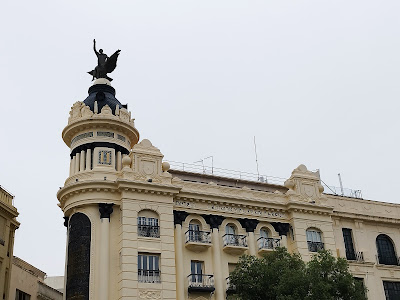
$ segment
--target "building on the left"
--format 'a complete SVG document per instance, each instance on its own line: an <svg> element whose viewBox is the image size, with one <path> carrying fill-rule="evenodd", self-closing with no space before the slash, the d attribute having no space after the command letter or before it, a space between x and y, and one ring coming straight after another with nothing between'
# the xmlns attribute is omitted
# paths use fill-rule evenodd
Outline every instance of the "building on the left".
<svg viewBox="0 0 400 300"><path fill-rule="evenodd" d="M18 212L13 203L14 196L0 185L0 295L2 295L2 299L8 299L9 292L10 286L11 270L13 254L14 242L15 230L19 227L20 223L16 219Z"/></svg>

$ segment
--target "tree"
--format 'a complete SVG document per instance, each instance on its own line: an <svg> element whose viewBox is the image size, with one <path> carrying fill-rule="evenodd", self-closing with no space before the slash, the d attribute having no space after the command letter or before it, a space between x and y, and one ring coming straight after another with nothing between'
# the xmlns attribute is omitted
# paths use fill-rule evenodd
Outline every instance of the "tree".
<svg viewBox="0 0 400 300"><path fill-rule="evenodd" d="M308 264L304 263L299 254L291 254L287 252L286 248L277 248L277 250L261 258L250 256L242 256L237 266L230 276L230 282L236 289L235 297L242 300L359 300L366 300L365 289L361 283L355 280L349 272L347 261L341 258L336 259L327 251L318 252Z"/></svg>

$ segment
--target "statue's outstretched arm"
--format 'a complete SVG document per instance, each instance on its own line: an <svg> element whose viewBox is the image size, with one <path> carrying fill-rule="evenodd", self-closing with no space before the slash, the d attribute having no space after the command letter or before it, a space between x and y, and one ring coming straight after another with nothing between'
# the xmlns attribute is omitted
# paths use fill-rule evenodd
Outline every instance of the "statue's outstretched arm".
<svg viewBox="0 0 400 300"><path fill-rule="evenodd" d="M93 43L93 48L96 55L98 56L99 54L96 49L96 41L94 38Z"/></svg>

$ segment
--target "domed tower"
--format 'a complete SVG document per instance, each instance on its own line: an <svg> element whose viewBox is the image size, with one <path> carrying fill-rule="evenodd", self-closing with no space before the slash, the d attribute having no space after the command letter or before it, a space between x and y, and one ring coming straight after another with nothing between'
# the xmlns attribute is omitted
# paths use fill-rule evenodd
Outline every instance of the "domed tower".
<svg viewBox="0 0 400 300"><path fill-rule="evenodd" d="M155 299L176 299L175 284L173 197L179 190L171 184L171 176L168 172L168 163L162 163L163 154L147 140L138 143L139 135L126 105L122 105L115 97L115 90L107 79L99 78L89 89L89 96L82 102L73 103L68 122L62 133L63 140L70 149L70 171L64 185L57 193L60 207L64 213L65 223L68 229L65 280L65 299L89 299L93 300L136 299L149 295Z"/></svg>

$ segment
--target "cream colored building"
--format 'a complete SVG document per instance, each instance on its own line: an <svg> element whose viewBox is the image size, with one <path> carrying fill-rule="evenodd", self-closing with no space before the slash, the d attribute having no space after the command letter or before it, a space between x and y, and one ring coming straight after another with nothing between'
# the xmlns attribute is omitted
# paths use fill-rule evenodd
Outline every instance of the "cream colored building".
<svg viewBox="0 0 400 300"><path fill-rule="evenodd" d="M11 280L9 297L5 299L14 300L63 300L63 294L57 290L49 286L44 282L46 275L46 273L38 269L30 264L19 258L14 256L13 258L11 276Z"/></svg>
<svg viewBox="0 0 400 300"><path fill-rule="evenodd" d="M0 186L0 293L3 297L3 299L7 299L9 294L12 258L13 257L14 239L15 231L20 225L16 218L18 215L17 209L13 206L13 202L14 196L5 189Z"/></svg>
<svg viewBox="0 0 400 300"><path fill-rule="evenodd" d="M89 96L82 102L77 102L72 106L68 123L62 134L63 140L71 150L70 175L57 194L68 228L65 291L65 299L94 299L98 300L131 299L204 299L223 300L231 290L227 278L242 254L261 255L273 251L278 246L287 247L289 251L300 253L305 261L320 248L331 250L334 255L348 258L352 274L367 285L369 299L399 299L400 287L400 269L397 253L400 246L400 205L327 194L321 183L319 173L310 171L303 165L296 167L284 184L271 184L260 178L252 180L230 174L221 176L214 172L190 172L182 166L181 170L164 161L162 153L147 138L141 141L130 112L115 97L115 91L107 80L97 79L89 90Z"/></svg>

